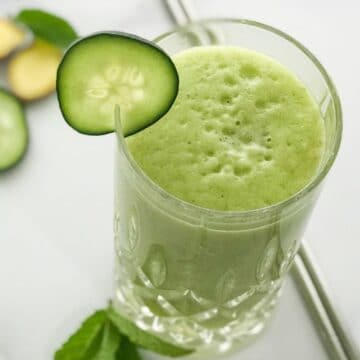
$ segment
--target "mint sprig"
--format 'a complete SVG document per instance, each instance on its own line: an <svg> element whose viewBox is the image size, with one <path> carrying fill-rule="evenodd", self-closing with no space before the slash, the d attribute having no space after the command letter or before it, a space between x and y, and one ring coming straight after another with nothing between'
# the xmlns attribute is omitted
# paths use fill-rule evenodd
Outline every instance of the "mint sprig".
<svg viewBox="0 0 360 360"><path fill-rule="evenodd" d="M67 342L55 354L55 360L116 360L117 349L121 346L121 336L117 330L107 318L106 311L100 310L91 315L81 326L79 330L69 338Z"/></svg>
<svg viewBox="0 0 360 360"><path fill-rule="evenodd" d="M55 354L54 359L57 360L142 360L137 350L137 346L153 351L166 356L177 357L189 354L193 352L192 350L181 348L166 342L155 336L138 328L137 326L117 313L115 309L110 305L107 309L97 311L85 320L81 326L64 344Z"/></svg>
<svg viewBox="0 0 360 360"><path fill-rule="evenodd" d="M71 25L67 21L60 17L39 9L24 9L17 14L14 19L18 22L23 24L29 28L34 34L36 36L62 49L66 48L67 46L77 38L77 34Z"/></svg>

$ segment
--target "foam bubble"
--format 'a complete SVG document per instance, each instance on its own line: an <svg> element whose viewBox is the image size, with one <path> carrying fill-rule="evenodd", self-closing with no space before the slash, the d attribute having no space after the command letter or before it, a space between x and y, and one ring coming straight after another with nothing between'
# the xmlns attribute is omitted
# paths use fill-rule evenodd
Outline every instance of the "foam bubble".
<svg viewBox="0 0 360 360"><path fill-rule="evenodd" d="M200 206L222 210L240 210L256 208L278 202L296 192L309 181L317 169L323 150L323 124L316 105L302 84L282 66L271 59L260 54L236 48L205 47L185 51L174 58L180 77L180 90L174 105L163 118L150 127L127 139L129 147L137 162L152 179L165 189L176 196Z"/></svg>

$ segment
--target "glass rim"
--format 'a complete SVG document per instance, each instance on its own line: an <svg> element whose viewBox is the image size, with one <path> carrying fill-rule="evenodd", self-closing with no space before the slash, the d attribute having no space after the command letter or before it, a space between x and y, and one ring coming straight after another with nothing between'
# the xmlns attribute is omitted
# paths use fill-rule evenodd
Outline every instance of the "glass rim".
<svg viewBox="0 0 360 360"><path fill-rule="evenodd" d="M341 141L343 124L341 103L335 86L330 76L315 55L297 40L283 31L266 24L253 20L238 18L212 18L192 22L180 26L176 26L173 30L162 34L153 39L156 44L160 41L172 35L188 29L194 26L224 23L238 23L255 27L271 32L279 36L288 41L298 48L317 68L329 88L331 96L334 102L336 125L335 140L329 155L321 169L310 182L297 192L288 198L277 203L264 207L247 210L220 210L207 208L196 205L183 200L169 193L153 181L138 165L128 149L124 138L121 131L117 128L118 139L121 144L126 158L136 175L149 185L152 190L157 193L168 202L176 206L186 210L190 213L200 214L205 216L220 217L224 219L228 219L236 217L252 217L259 214L263 215L272 215L293 204L304 197L320 184L328 173L334 162L338 153Z"/></svg>

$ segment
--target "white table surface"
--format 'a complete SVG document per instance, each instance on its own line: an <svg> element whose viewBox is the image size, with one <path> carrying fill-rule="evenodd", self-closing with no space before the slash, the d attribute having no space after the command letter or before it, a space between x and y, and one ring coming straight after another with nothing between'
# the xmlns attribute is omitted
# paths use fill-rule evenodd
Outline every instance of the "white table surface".
<svg viewBox="0 0 360 360"><path fill-rule="evenodd" d="M68 127L62 119L54 95L27 107L31 141L27 157L17 168L0 176L0 360L50 360L55 348L76 328L81 320L94 309L104 306L112 291L112 271L113 136L92 137L80 136ZM360 344L360 292L359 271L360 233L358 204L360 200L360 140L360 124L357 106L359 102L360 88L359 66L360 62L360 2L348 0L337 2L329 0L253 0L249 1L223 0L194 0L198 13L207 17L221 16L251 18L271 24L293 35L315 53L331 74L338 88L343 104L345 126L342 148L308 227L307 236L313 248L339 308L355 340ZM0 0L0 16L24 7L38 7L52 11L66 17L81 34L102 30L117 29L138 34L150 39L173 26L160 0L112 0L104 1L86 0L38 1L22 0ZM234 360L271 359L314 360L327 359L292 282L288 281L279 307L270 328L259 341L230 358ZM4 65L0 69L0 83L4 82Z"/></svg>

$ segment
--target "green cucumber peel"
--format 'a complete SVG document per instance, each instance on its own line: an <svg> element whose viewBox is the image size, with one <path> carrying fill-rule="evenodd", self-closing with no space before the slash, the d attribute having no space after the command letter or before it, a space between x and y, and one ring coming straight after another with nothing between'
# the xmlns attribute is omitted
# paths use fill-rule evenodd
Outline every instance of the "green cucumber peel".
<svg viewBox="0 0 360 360"><path fill-rule="evenodd" d="M29 137L25 114L23 106L19 99L5 89L0 88L0 172L8 170L17 165L23 158L26 153L28 147Z"/></svg>

